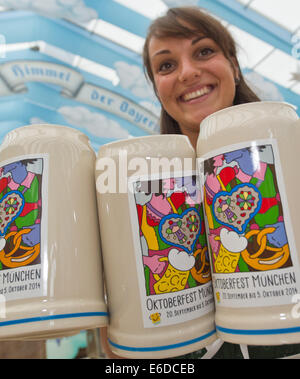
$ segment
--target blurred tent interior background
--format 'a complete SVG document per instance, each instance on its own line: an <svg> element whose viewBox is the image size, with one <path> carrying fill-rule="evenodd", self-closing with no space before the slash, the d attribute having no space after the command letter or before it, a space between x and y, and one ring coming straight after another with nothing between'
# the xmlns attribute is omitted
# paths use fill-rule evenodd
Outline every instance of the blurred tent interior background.
<svg viewBox="0 0 300 379"><path fill-rule="evenodd" d="M0 0L0 141L9 130L23 125L35 123L55 123L74 127L87 134L96 152L102 144L115 140L158 133L159 104L144 76L141 58L141 52L147 29L152 19L165 12L168 7L186 5L199 6L220 19L232 33L238 42L241 65L247 79L262 99L285 101L300 107L300 67L297 60L300 55L300 36L299 3L293 0L187 0Z"/></svg>
<svg viewBox="0 0 300 379"><path fill-rule="evenodd" d="M147 29L152 20L166 11L168 7L187 5L199 6L222 21L232 33L238 43L241 66L246 78L262 100L285 101L294 105L300 114L300 18L300 3L295 0L83 0L0 0L0 143L7 132L20 126L36 123L54 123L73 127L87 134L95 151L103 144L116 140L159 133L160 108L152 90L144 77L141 55L142 48ZM72 343L52 342L48 346L47 354L54 357L60 353L54 353L64 346L64 355L76 356ZM73 339L80 349L84 348L84 337Z"/></svg>

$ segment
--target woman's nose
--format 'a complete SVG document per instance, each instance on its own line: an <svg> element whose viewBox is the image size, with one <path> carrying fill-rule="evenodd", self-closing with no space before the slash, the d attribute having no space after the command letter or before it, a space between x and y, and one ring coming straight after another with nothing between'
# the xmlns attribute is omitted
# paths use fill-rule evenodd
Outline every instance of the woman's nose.
<svg viewBox="0 0 300 379"><path fill-rule="evenodd" d="M178 80L181 82L188 82L195 79L196 78L201 76L201 74L202 70L196 62L195 62L186 61L182 62L179 73Z"/></svg>

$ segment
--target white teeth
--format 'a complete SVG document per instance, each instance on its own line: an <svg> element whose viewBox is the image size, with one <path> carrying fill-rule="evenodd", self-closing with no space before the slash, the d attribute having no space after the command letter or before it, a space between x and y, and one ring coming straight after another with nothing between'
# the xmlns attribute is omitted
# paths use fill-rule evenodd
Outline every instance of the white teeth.
<svg viewBox="0 0 300 379"><path fill-rule="evenodd" d="M211 92L212 88L208 86L205 86L199 90L189 93L183 96L183 100L186 101L188 101L195 98L200 97Z"/></svg>

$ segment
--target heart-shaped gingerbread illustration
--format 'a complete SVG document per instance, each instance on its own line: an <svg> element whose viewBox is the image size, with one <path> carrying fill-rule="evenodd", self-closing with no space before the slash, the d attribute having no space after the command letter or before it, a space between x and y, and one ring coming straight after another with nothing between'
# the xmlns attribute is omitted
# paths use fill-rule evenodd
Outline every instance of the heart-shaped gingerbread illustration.
<svg viewBox="0 0 300 379"><path fill-rule="evenodd" d="M230 192L223 191L214 196L212 209L214 216L220 224L227 226L239 233L244 233L247 226L252 218L259 212L262 201L262 197L258 189L253 185L249 183L245 184L236 185Z"/></svg>
<svg viewBox="0 0 300 379"><path fill-rule="evenodd" d="M159 226L159 233L162 240L169 245L175 246L180 248L191 254L193 251L196 242L201 232L201 218L199 213L196 208L187 208L183 213L179 215L174 213L166 216L161 219Z"/></svg>

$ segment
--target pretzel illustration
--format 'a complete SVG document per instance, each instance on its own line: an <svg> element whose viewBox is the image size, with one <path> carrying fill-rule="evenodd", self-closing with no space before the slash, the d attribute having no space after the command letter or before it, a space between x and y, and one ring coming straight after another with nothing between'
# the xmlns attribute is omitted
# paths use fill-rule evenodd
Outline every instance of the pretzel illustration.
<svg viewBox="0 0 300 379"><path fill-rule="evenodd" d="M12 250L6 254L5 249L0 250L0 261L6 266L10 268L14 268L18 267L25 266L32 262L36 259L40 252L40 243L32 247L29 247L21 245L22 235L28 233L32 230L28 228L16 232L14 231L9 233L4 237L6 240L6 246L8 243L12 244ZM23 250L25 252L21 255L15 255L16 252L19 252Z"/></svg>
<svg viewBox="0 0 300 379"><path fill-rule="evenodd" d="M196 260L199 255L200 266L197 270L196 265L191 269L191 274L196 281L203 284L209 282L211 279L211 275L209 262L207 262L206 258L207 246L206 246L202 249L197 249L194 253Z"/></svg>
<svg viewBox="0 0 300 379"><path fill-rule="evenodd" d="M250 254L247 249L241 252L242 257L247 264L251 267L257 270L264 271L281 268L287 261L289 259L290 253L288 244L286 244L282 247L278 248L267 246L267 234L273 233L276 229L272 227L269 227L262 230L252 230L248 232L245 236L248 240L252 237L256 237L256 241L259 248L254 254ZM269 257L262 257L263 252L268 252Z"/></svg>

